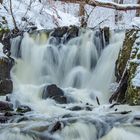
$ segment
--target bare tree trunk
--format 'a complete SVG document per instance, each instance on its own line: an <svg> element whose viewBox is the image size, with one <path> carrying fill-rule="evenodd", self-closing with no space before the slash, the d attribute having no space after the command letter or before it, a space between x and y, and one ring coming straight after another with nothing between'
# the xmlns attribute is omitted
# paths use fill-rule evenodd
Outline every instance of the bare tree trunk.
<svg viewBox="0 0 140 140"><path fill-rule="evenodd" d="M97 7L102 7L106 8L119 10L122 11L135 10L140 9L140 5L138 4L125 4L127 5L123 4L118 4L114 2L109 2L94 0L82 0L84 1L78 0L61 0L61 1L73 3L84 3L90 5L94 7L99 6Z"/></svg>
<svg viewBox="0 0 140 140"><path fill-rule="evenodd" d="M136 12L136 16L139 17L140 15L140 9L137 9ZM140 0L138 0L137 4L140 4Z"/></svg>
<svg viewBox="0 0 140 140"><path fill-rule="evenodd" d="M12 5L12 0L10 0L10 11L12 18L15 29L18 30L18 28L13 14Z"/></svg>
<svg viewBox="0 0 140 140"><path fill-rule="evenodd" d="M81 17L80 21L81 23L81 27L85 27L87 25L85 15L85 10L84 6L86 6L82 3L80 3L79 6L79 16Z"/></svg>

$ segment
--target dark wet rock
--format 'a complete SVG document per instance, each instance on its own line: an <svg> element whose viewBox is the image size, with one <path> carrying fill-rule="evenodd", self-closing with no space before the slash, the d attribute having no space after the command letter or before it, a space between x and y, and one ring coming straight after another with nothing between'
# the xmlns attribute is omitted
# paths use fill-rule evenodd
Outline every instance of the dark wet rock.
<svg viewBox="0 0 140 140"><path fill-rule="evenodd" d="M78 111L83 110L92 111L93 108L89 106L82 107L78 106L74 106L74 107L69 108L69 110L74 111Z"/></svg>
<svg viewBox="0 0 140 140"><path fill-rule="evenodd" d="M59 27L55 29L54 29L51 34L51 36L56 37L63 37L64 33L65 35L68 29L68 27Z"/></svg>
<svg viewBox="0 0 140 140"><path fill-rule="evenodd" d="M0 95L5 95L11 93L12 93L13 89L13 83L10 79L10 69L11 71L13 64L14 66L14 60L11 58L5 57L1 57L0 60Z"/></svg>
<svg viewBox="0 0 140 140"><path fill-rule="evenodd" d="M21 117L15 122L19 123L23 121L27 121L30 120L26 117Z"/></svg>
<svg viewBox="0 0 140 140"><path fill-rule="evenodd" d="M83 110L83 108L79 106L75 106L71 108L69 108L69 110L74 111L78 111Z"/></svg>
<svg viewBox="0 0 140 140"><path fill-rule="evenodd" d="M0 83L0 95L5 95L11 93L12 93L13 89L13 84L12 80L8 79L4 80L1 80Z"/></svg>
<svg viewBox="0 0 140 140"><path fill-rule="evenodd" d="M109 27L105 27L101 29L102 34L104 37L103 36L105 43L104 41L105 45L104 43L105 46L109 44L110 34L110 32Z"/></svg>
<svg viewBox="0 0 140 140"><path fill-rule="evenodd" d="M13 104L12 104L8 102L0 101L0 111L13 111Z"/></svg>
<svg viewBox="0 0 140 140"><path fill-rule="evenodd" d="M7 112L5 112L4 116L5 116L9 117L14 115L14 113L9 111Z"/></svg>
<svg viewBox="0 0 140 140"><path fill-rule="evenodd" d="M55 101L61 104L63 104L67 103L67 99L64 95L64 94L63 90L58 87L54 84L50 85L49 85L44 88L42 96L43 99L50 98L54 99Z"/></svg>
<svg viewBox="0 0 140 140"><path fill-rule="evenodd" d="M16 111L19 113L24 113L32 111L31 110L31 108L27 106L21 105L19 106L18 107Z"/></svg>
<svg viewBox="0 0 140 140"><path fill-rule="evenodd" d="M0 123L8 123L6 122L10 119L9 118L4 116L0 116Z"/></svg>
<svg viewBox="0 0 140 140"><path fill-rule="evenodd" d="M71 39L77 37L79 33L79 28L75 26L71 26L69 27L63 26L65 27L59 27L55 29L51 32L50 36L55 37L51 39L51 43L56 44L57 42L57 45L61 43L66 43Z"/></svg>
<svg viewBox="0 0 140 140"><path fill-rule="evenodd" d="M91 107L87 106L85 109L88 111L92 111L94 109Z"/></svg>
<svg viewBox="0 0 140 140"><path fill-rule="evenodd" d="M51 98L57 96L64 96L64 94L63 90L62 90L54 84L50 85L49 85L46 87L45 88L43 92L42 98L44 99L49 98Z"/></svg>
<svg viewBox="0 0 140 140"><path fill-rule="evenodd" d="M62 123L58 121L59 122L56 122L50 131L52 133L56 132L57 131L62 129Z"/></svg>
<svg viewBox="0 0 140 140"><path fill-rule="evenodd" d="M14 64L13 60L14 62L14 60L10 58L5 57L1 57L3 58L0 58L0 80L6 79L10 79L10 71L12 67Z"/></svg>
<svg viewBox="0 0 140 140"><path fill-rule="evenodd" d="M70 114L65 114L65 115L61 117L63 118L67 118L74 117Z"/></svg>
<svg viewBox="0 0 140 140"><path fill-rule="evenodd" d="M69 28L65 37L65 42L64 43L68 42L70 39L77 37L79 32L79 28L75 26L70 26L70 28Z"/></svg>
<svg viewBox="0 0 140 140"><path fill-rule="evenodd" d="M53 99L57 102L61 104L66 104L67 102L67 98L64 96L54 96Z"/></svg>
<svg viewBox="0 0 140 140"><path fill-rule="evenodd" d="M7 95L5 100L8 102L10 102L11 101L9 95L8 97Z"/></svg>

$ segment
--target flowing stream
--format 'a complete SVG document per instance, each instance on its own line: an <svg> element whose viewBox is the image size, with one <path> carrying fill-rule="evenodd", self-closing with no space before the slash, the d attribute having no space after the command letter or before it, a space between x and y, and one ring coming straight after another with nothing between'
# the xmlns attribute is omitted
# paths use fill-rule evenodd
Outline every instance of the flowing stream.
<svg viewBox="0 0 140 140"><path fill-rule="evenodd" d="M55 42L57 38L47 37L45 33L36 34L34 37L26 33L25 33L23 37L18 37L12 40L12 49L11 47L12 56L16 59L16 63L11 73L14 84L14 90L10 97L10 98L13 103L15 108L20 104L29 106L33 111L25 113L25 120L18 123L19 118L15 119L12 123L0 126L0 140L124 140L129 139L140 140L140 130L138 122L135 118L140 115L137 111L139 107L132 108L126 105L110 107L108 100L111 95L110 86L115 80L114 72L116 59L117 59L119 51L122 46L124 38L124 32L110 32L110 41L109 45L105 46L105 42L101 43L101 39L96 31L87 30L86 32L82 32L78 37L71 39L67 44L60 43L59 45ZM44 86L50 85L55 84L64 91L64 94L68 100L67 104L59 104L50 98L42 99L42 93ZM129 111L132 109L135 111L131 113L122 115L119 111ZM72 110L73 107L80 107L80 110ZM101 105L98 105L96 98L98 98ZM59 129L54 130L55 126Z"/></svg>

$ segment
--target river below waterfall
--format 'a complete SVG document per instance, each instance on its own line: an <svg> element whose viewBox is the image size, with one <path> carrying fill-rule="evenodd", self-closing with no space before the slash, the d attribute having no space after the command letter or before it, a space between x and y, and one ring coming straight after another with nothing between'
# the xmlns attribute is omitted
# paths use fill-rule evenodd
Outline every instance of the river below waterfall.
<svg viewBox="0 0 140 140"><path fill-rule="evenodd" d="M67 43L56 43L58 42L57 38L51 37L47 37L45 33L37 34L33 36L26 33L22 37L18 37L12 40L12 47L11 49L12 55L15 59L16 63L11 72L11 76L14 83L14 88L13 92L9 97L15 108L19 105L25 105L30 107L32 111L26 113L22 116L14 118L12 122L0 125L0 140L124 140L129 139L140 140L140 114L138 106L132 107L125 105L112 105L108 103L109 98L111 95L111 88L116 87L111 85L115 80L114 72L115 70L115 64L119 51L122 46L125 32L111 32L109 45L105 45L104 38L101 39L97 31L88 30L80 33L79 36L72 39ZM63 92L66 99L66 103L61 103L57 102L52 98L43 98L44 87L54 84L58 86Z"/></svg>

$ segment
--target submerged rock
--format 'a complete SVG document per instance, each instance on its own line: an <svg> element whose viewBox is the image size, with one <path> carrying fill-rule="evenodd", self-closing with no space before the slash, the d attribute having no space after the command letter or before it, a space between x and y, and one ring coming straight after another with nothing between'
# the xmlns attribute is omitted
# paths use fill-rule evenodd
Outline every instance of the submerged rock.
<svg viewBox="0 0 140 140"><path fill-rule="evenodd" d="M67 99L64 95L64 94L63 90L58 87L54 84L50 85L49 85L45 87L43 91L42 96L43 99L50 98L54 99L57 103L63 104L67 103Z"/></svg>
<svg viewBox="0 0 140 140"><path fill-rule="evenodd" d="M19 113L25 113L31 111L31 108L27 106L21 105L17 108L16 112L17 111Z"/></svg>
<svg viewBox="0 0 140 140"><path fill-rule="evenodd" d="M58 121L59 122L56 122L50 131L52 133L56 132L57 131L62 129L62 123Z"/></svg>
<svg viewBox="0 0 140 140"><path fill-rule="evenodd" d="M79 106L75 106L71 108L69 108L69 110L74 111L79 111L85 109Z"/></svg>

